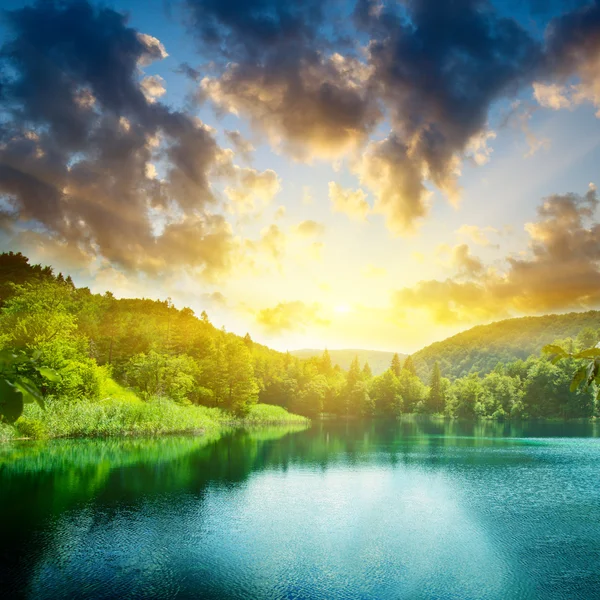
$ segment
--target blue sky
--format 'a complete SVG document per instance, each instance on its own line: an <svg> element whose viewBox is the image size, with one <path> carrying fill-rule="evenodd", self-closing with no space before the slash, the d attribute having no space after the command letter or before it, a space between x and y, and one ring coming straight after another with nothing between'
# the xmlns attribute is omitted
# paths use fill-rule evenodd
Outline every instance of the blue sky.
<svg viewBox="0 0 600 600"><path fill-rule="evenodd" d="M170 297L178 305L207 311L214 323L282 350L303 347L360 347L408 352L471 326L513 316L596 308L599 303L600 230L596 230L596 192L600 145L600 4L581 2L538 3L438 2L304 2L291 5L278 0L224 1L187 0L179 3L121 1L93 4L6 2L1 34L4 46L2 80L7 109L0 149L0 197L7 212L0 235L1 249L22 250L34 261L52 264L95 292L113 291L118 296ZM47 81L35 66L42 59L55 81ZM77 31L99 32L86 40ZM226 132L239 132L239 144ZM70 115L60 108L72 101ZM181 65L195 69L193 78Z"/></svg>

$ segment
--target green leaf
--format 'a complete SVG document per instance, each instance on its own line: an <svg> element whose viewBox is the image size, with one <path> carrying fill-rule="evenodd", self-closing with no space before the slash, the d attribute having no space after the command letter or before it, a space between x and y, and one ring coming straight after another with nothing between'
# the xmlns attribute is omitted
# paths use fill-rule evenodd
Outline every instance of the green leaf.
<svg viewBox="0 0 600 600"><path fill-rule="evenodd" d="M12 424L21 416L23 409L23 394L7 381L4 379L0 379L0 414L7 422Z"/></svg>
<svg viewBox="0 0 600 600"><path fill-rule="evenodd" d="M585 366L583 366L577 370L573 377L572 381L570 385L570 391L575 392L581 384L586 378L588 368Z"/></svg>
<svg viewBox="0 0 600 600"><path fill-rule="evenodd" d="M46 367L40 367L36 370L44 377L54 383L57 383L61 381L61 377L59 373L54 369Z"/></svg>
<svg viewBox="0 0 600 600"><path fill-rule="evenodd" d="M543 347L541 351L545 354L555 354L565 359L569 355L565 350L559 346L550 344Z"/></svg>
<svg viewBox="0 0 600 600"><path fill-rule="evenodd" d="M43 397L39 389L32 381L25 377L20 377L19 379L13 382L13 384L23 395L23 403L30 403L37 402L42 409L45 409Z"/></svg>
<svg viewBox="0 0 600 600"><path fill-rule="evenodd" d="M574 355L574 358L578 359L593 358L600 357L600 348L591 348L593 349L588 349L578 353Z"/></svg>
<svg viewBox="0 0 600 600"><path fill-rule="evenodd" d="M586 372L586 386L588 386L592 383L595 378L597 371L597 366L595 362L596 361L591 361L587 367Z"/></svg>

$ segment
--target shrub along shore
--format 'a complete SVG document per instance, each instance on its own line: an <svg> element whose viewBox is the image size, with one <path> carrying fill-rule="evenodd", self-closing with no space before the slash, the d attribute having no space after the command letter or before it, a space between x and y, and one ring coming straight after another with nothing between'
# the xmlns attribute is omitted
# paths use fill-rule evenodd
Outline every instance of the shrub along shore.
<svg viewBox="0 0 600 600"><path fill-rule="evenodd" d="M101 399L93 401L83 400L67 403L56 400L47 402L44 411L36 404L27 404L22 415L13 425L0 424L0 441L11 441L21 439L84 438L122 436L155 436L186 433L193 434L217 434L222 428L245 426L283 425L309 426L310 421L304 417L293 414L278 406L259 404L254 405L243 415L234 415L221 409L194 405L182 405L160 395L143 401L129 390L125 389L109 379Z"/></svg>
<svg viewBox="0 0 600 600"><path fill-rule="evenodd" d="M411 355L402 362L395 353L386 372L374 375L368 362L361 366L356 356L346 372L332 361L327 349L322 355L303 360L256 343L248 333L242 337L215 327L203 310L198 318L190 308L176 309L169 300L117 299L109 292L93 295L88 288L77 288L69 277L54 274L52 268L33 265L22 254L0 253L0 421L0 439L19 437L70 437L197 432L233 425L302 422L325 415L343 418L382 418L393 420L406 414L443 415L449 418L511 420L600 417L600 379L600 349L592 347L600 340L600 329L586 327L574 337L554 339L547 354L500 361L491 371L467 372L451 379L443 375L456 372L435 360L427 381L421 379Z"/></svg>

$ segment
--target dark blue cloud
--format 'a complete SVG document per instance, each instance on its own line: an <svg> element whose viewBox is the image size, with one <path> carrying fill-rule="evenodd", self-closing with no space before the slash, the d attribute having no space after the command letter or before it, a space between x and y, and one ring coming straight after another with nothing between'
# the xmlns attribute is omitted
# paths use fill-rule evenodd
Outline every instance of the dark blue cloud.
<svg viewBox="0 0 600 600"><path fill-rule="evenodd" d="M205 206L214 200L207 177L220 161L220 150L211 132L188 115L146 97L140 84L142 67L165 55L160 41L129 28L126 17L108 8L97 8L85 1L70 2L42 2L5 14L10 36L0 50L2 88L5 116L0 125L0 194L12 207L16 218L34 221L48 233L91 254L98 254L128 269L158 270L176 263L204 266L207 271L220 269L226 260L201 244L227 248L231 235L225 223L205 215ZM186 216L183 223L168 225L162 235L154 236L149 209L174 207ZM163 164L166 176L163 182L152 177L148 170L153 161ZM180 252L179 234L189 241L196 230L196 238L187 257Z"/></svg>

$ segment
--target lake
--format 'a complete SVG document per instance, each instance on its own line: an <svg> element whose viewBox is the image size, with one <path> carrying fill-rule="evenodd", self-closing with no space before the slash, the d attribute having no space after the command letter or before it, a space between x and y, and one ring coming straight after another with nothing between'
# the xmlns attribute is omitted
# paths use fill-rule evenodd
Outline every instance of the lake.
<svg viewBox="0 0 600 600"><path fill-rule="evenodd" d="M306 430L276 428L231 431L217 438L183 437L148 439L72 440L0 445L0 597L61 598L342 599L600 599L600 427L596 424L476 424L408 419L398 423L318 423Z"/></svg>

